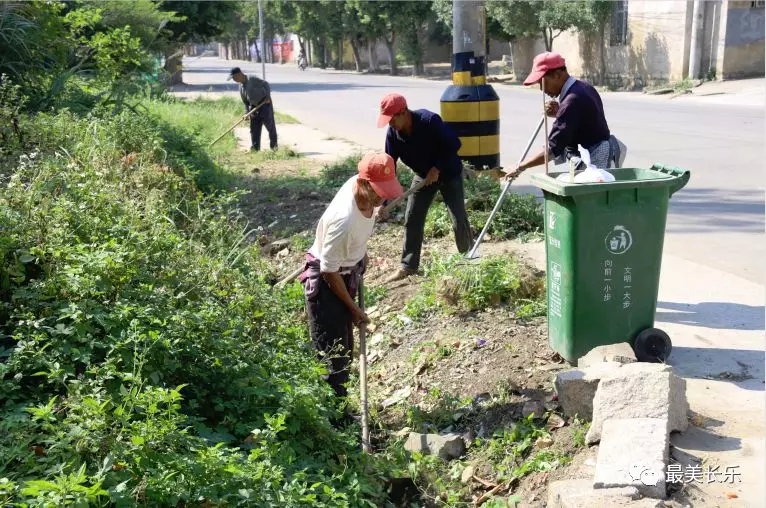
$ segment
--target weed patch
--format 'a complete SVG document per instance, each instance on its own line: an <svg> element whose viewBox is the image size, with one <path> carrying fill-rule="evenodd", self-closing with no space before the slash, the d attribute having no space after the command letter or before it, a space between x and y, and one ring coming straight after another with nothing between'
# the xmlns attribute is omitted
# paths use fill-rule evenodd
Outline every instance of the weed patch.
<svg viewBox="0 0 766 508"><path fill-rule="evenodd" d="M508 256L487 257L475 262L466 262L462 255L454 255L447 257L434 257L426 265L424 271L426 278L417 294L406 304L405 313L412 318L420 318L438 309L448 312L472 312L502 305L512 305L518 318L530 318L545 314L544 294L545 290L545 280L543 275L534 270L519 263L515 258Z"/></svg>
<svg viewBox="0 0 766 508"><path fill-rule="evenodd" d="M543 230L542 211L542 206L533 194L520 194L509 192L505 197L502 205L493 219L488 232L493 237L499 239L511 239L526 235L539 233ZM490 178L483 176L466 180L465 185L466 208L471 226L477 232L482 230L501 192L500 186ZM442 203L441 196L437 194L436 203L430 208L426 221L425 232L428 237L436 238L452 234L452 225L447 208Z"/></svg>

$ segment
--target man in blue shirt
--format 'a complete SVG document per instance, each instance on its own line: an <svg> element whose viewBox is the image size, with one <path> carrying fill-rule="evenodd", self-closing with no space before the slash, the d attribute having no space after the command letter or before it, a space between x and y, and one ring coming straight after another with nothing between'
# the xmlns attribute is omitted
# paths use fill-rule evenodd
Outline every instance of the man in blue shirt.
<svg viewBox="0 0 766 508"><path fill-rule="evenodd" d="M559 102L549 102L546 108L546 115L556 117L547 141L549 159L559 164L569 161L575 165L576 170L586 169L577 145L584 147L588 152L591 164L599 168L621 167L626 153L626 147L611 134L605 117L602 100L594 87L587 83L576 79L568 74L564 58L557 53L547 52L535 57L532 71L524 82L527 86L542 82L541 86L545 94L551 97L558 97ZM541 150L538 154L522 162L507 174L507 178L514 178L526 169L544 164L546 151Z"/></svg>
<svg viewBox="0 0 766 508"><path fill-rule="evenodd" d="M405 98L399 94L393 93L383 97L380 105L379 128L388 125L385 146L385 150L396 162L400 160L415 172L412 187L425 180L427 184L409 197L405 214L405 238L400 270L389 278L387 282L403 279L416 273L419 267L426 216L437 191L441 193L444 202L449 210L458 251L465 254L472 244L472 234L464 203L463 170L462 163L457 153L461 145L459 138L442 120L439 115L425 109L409 110Z"/></svg>

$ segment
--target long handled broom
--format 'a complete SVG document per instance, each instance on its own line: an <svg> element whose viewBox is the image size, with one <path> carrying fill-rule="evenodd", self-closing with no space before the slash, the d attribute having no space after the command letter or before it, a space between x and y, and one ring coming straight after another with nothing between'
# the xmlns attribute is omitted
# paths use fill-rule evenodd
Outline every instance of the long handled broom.
<svg viewBox="0 0 766 508"><path fill-rule="evenodd" d="M208 146L209 149L211 147L236 127L243 121L249 118L253 114L259 110L262 106L268 102L268 99L265 99L259 103L259 104L244 115L234 124L212 142Z"/></svg>
<svg viewBox="0 0 766 508"><path fill-rule="evenodd" d="M359 327L359 346L360 350L359 355L360 393L361 425L362 427L362 443L363 451L367 453L371 453L371 447L369 434L368 413L367 380L367 359L366 336L366 323L361 323ZM363 279L360 279L357 292L358 300L358 304L363 313L365 311L364 296L364 286Z"/></svg>
<svg viewBox="0 0 766 508"><path fill-rule="evenodd" d="M467 259L475 259L475 254L485 235L494 217L499 210L507 194L510 189L511 181L507 181L504 185L501 193L489 217L467 257ZM538 123L535 130L529 140L524 151L519 160L519 164L526 158L532 145L544 123L545 115L542 117ZM546 129L546 140L547 138L547 127Z"/></svg>

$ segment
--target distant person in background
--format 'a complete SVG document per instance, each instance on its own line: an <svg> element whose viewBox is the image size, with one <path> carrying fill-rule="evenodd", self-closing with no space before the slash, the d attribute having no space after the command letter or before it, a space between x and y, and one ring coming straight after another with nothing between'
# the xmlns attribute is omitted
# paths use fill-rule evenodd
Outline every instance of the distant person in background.
<svg viewBox="0 0 766 508"><path fill-rule="evenodd" d="M260 151L262 127L265 126L268 131L271 149L275 151L278 147L273 105L271 101L269 84L265 80L252 76L245 75L239 67L233 67L230 72L229 79L239 83L241 99L245 105L245 113L249 112L263 101L267 101L258 110L250 116L251 151Z"/></svg>
<svg viewBox="0 0 766 508"><path fill-rule="evenodd" d="M526 86L540 84L545 94L551 97L558 97L558 101L549 101L546 106L546 115L555 119L547 141L549 160L561 165L568 161L575 165L575 170L584 170L586 166L577 147L580 146L587 150L591 165L603 169L622 166L626 153L626 146L611 134L606 120L601 97L594 87L569 75L564 58L558 53L546 52L535 56L532 71L524 82ZM506 178L515 178L525 170L545 163L545 150L541 150L538 154L522 162L506 174Z"/></svg>

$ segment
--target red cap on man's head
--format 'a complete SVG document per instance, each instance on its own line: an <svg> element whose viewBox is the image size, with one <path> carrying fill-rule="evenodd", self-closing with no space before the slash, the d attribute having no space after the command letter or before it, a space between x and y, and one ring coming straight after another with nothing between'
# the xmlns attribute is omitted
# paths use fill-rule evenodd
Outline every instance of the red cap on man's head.
<svg viewBox="0 0 766 508"><path fill-rule="evenodd" d="M524 82L525 87L539 82L542 79L546 72L563 67L565 67L565 60L560 54L552 52L546 52L538 55L534 58L532 71L531 72Z"/></svg>
<svg viewBox="0 0 766 508"><path fill-rule="evenodd" d="M378 128L387 126L393 116L407 109L407 104L405 99L402 95L395 93L391 93L382 98L380 105L380 115L378 119Z"/></svg>
<svg viewBox="0 0 766 508"><path fill-rule="evenodd" d="M395 165L393 158L388 154L380 152L372 152L365 155L358 164L358 178L368 181L375 192L379 197L385 200L398 198L403 192L403 189L396 176Z"/></svg>

